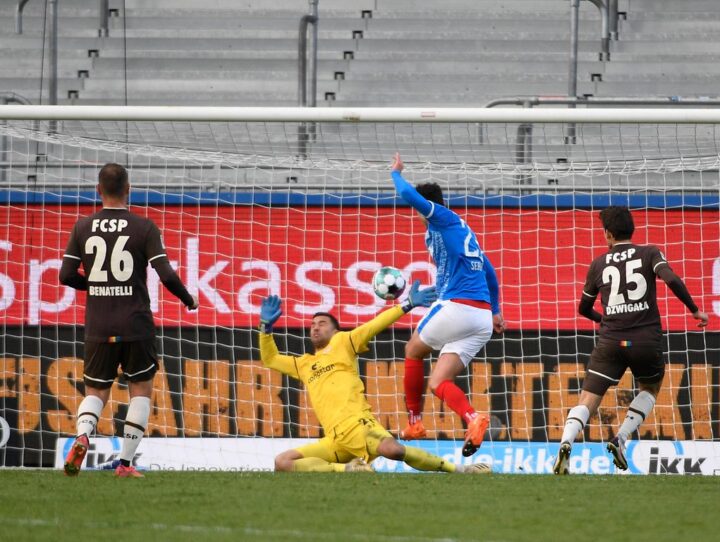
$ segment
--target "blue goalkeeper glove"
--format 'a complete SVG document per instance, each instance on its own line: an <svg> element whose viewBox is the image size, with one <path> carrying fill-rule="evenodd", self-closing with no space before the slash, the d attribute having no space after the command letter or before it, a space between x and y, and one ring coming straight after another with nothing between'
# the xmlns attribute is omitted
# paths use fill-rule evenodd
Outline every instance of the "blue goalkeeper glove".
<svg viewBox="0 0 720 542"><path fill-rule="evenodd" d="M282 310L281 307L282 301L278 295L270 295L262 301L260 313L260 325L259 327L260 331L267 334L272 333L272 327L282 314Z"/></svg>
<svg viewBox="0 0 720 542"><path fill-rule="evenodd" d="M437 292L435 286L431 286L420 291L420 280L415 280L411 287L406 302L401 306L406 313L418 306L428 307L437 300Z"/></svg>

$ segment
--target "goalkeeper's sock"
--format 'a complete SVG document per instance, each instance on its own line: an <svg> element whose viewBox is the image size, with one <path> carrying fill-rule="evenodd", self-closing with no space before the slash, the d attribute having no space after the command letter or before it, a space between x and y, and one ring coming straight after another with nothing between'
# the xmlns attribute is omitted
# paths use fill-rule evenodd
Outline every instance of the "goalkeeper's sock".
<svg viewBox="0 0 720 542"><path fill-rule="evenodd" d="M147 426L151 405L151 400L149 397L137 396L130 399L124 426L123 433L124 437L119 458L122 464L126 466L130 465Z"/></svg>
<svg viewBox="0 0 720 542"><path fill-rule="evenodd" d="M404 367L405 365L404 382L405 401L409 416L409 423L413 424L420 420L422 415L424 386L424 361L412 358L406 357Z"/></svg>
<svg viewBox="0 0 720 542"><path fill-rule="evenodd" d="M452 381L446 379L434 390L434 394L446 404L451 409L455 412L468 423L476 416L476 412L468 400L464 392Z"/></svg>
<svg viewBox="0 0 720 542"><path fill-rule="evenodd" d="M312 457L295 459L293 462L293 471L298 472L345 472L345 465L338 463L330 463L320 458Z"/></svg>
<svg viewBox="0 0 720 542"><path fill-rule="evenodd" d="M446 461L438 456L433 455L425 451L415 447L405 446L405 451L404 462L417 470L424 471L439 471L451 473L456 471L456 466L452 463Z"/></svg>
<svg viewBox="0 0 720 542"><path fill-rule="evenodd" d="M629 406L627 414L618 432L618 438L625 442L634 431L636 431L641 424L654 408L656 400L654 395L646 391L641 391L634 399Z"/></svg>
<svg viewBox="0 0 720 542"><path fill-rule="evenodd" d="M76 424L77 436L83 435L91 436L95 429L104 406L103 402L98 396L88 395L81 402L78 409L78 415Z"/></svg>
<svg viewBox="0 0 720 542"><path fill-rule="evenodd" d="M561 443L567 442L567 443L572 444L578 435L583 429L587 422L590 416L589 409L584 405L578 405L569 411L561 439Z"/></svg>

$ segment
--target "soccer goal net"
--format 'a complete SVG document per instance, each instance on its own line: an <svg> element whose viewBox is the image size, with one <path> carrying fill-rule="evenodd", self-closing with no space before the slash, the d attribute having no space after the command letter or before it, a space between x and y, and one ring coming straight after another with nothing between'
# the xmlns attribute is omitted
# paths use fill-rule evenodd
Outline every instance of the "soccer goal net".
<svg viewBox="0 0 720 542"><path fill-rule="evenodd" d="M398 267L408 279L433 284L436 269L424 245L425 228L414 211L395 196L389 166L395 152L401 152L408 182L439 182L448 203L477 233L479 243L497 269L507 332L492 339L458 380L477 410L491 414L491 426L474 460L490 461L497 472L550 472L568 410L577 404L585 368L597 336L597 326L576 314L589 262L607 249L597 213L609 204L629 205L636 221L635 242L658 245L711 322L703 332L661 280L657 288L668 370L655 409L632 438L628 451L631 473L720 473L720 115L710 110L521 110L113 108L2 106L0 120L0 466L60 466L75 429L75 417L82 398L84 295L58 283L58 270L74 221L101 208L95 189L99 167L118 161L130 170L131 211L150 218L161 228L170 261L201 305L192 313L163 288L154 270L148 273L149 300L157 323L162 368L155 378L149 427L136 455L137 466L149 469L272 469L274 455L323 435L301 383L263 367L259 357L256 329L261 299L272 292L284 298L284 314L274 329L280 351L298 355L310 350L308 324L315 311L333 312L346 330L369 320L387 305L373 294L370 277L382 265ZM358 363L369 401L379 421L395 435L407 422L403 393L404 345L424 312L417 309L377 337ZM603 444L615 434L637 389L629 372L608 393L573 450L572 472L615 472ZM415 444L459 463L464 429L461 420L426 389L423 419L429 435ZM86 464L92 469L116 458L129 395L122 377L102 415ZM404 470L402 464L377 460L377 470Z"/></svg>

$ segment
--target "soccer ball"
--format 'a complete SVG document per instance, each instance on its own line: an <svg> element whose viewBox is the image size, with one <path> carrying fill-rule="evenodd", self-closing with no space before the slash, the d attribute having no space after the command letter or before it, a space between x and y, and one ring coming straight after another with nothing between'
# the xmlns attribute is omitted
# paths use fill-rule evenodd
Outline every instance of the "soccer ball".
<svg viewBox="0 0 720 542"><path fill-rule="evenodd" d="M403 292L406 286L406 281L400 270L393 267L386 266L380 268L373 276L372 284L376 295L380 298L386 300L390 300L397 299Z"/></svg>

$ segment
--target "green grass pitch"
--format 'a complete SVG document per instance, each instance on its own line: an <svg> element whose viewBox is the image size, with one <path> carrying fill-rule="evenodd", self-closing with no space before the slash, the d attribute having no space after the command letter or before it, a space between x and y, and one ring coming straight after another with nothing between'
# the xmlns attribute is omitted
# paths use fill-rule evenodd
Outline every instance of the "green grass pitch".
<svg viewBox="0 0 720 542"><path fill-rule="evenodd" d="M720 477L646 476L608 476L488 475L393 474L185 473L151 472L143 479L115 479L110 472L83 472L76 478L68 478L56 470L6 470L0 470L0 539L10 541L33 540L63 541L134 540L372 541L385 542L518 541L637 541L720 540Z"/></svg>

